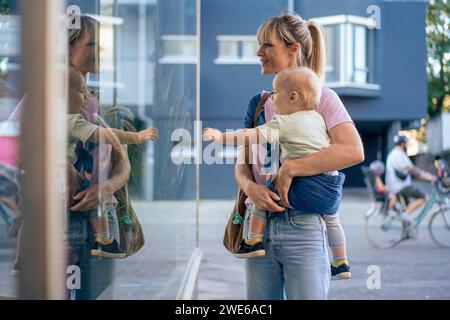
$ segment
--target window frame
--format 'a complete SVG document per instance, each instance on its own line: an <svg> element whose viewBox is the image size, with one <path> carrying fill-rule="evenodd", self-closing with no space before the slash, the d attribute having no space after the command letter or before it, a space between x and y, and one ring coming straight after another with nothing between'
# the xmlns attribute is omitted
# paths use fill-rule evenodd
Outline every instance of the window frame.
<svg viewBox="0 0 450 320"><path fill-rule="evenodd" d="M179 34L165 34L161 35L161 39L163 51L163 56L158 59L158 63L163 64L198 64L197 51L197 45L196 43L197 39L197 35ZM181 55L172 54L170 55L166 54L166 43L171 40L173 43L180 44L181 46L189 44L193 46L194 51L193 55L189 55L179 54ZM183 46L182 49L183 52Z"/></svg>
<svg viewBox="0 0 450 320"><path fill-rule="evenodd" d="M254 57L246 56L243 55L244 47L245 42L254 42L257 44L256 36L252 35L217 35L216 40L218 44L218 49L217 58L213 59L215 64L238 64L259 65L259 59L257 58L256 51ZM221 55L220 48L220 42L231 42L237 44L236 56L229 56Z"/></svg>
<svg viewBox="0 0 450 320"><path fill-rule="evenodd" d="M333 40L333 51L338 58L333 58L334 66L327 66L327 72L334 72L336 80L325 83L331 88L350 88L380 91L380 85L374 82L374 36L372 31L375 27L375 21L370 18L352 15L336 15L332 16L316 17L312 19L325 28L328 27L333 27L336 36ZM365 52L366 78L365 82L356 82L355 79L356 66L355 68L356 36L356 27L362 26L366 28L365 37Z"/></svg>

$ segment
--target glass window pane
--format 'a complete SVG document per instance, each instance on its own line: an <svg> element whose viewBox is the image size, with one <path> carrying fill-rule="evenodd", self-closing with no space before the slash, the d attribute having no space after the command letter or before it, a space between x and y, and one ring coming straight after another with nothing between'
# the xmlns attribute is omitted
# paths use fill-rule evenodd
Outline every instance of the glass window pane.
<svg viewBox="0 0 450 320"><path fill-rule="evenodd" d="M347 23L341 26L345 29L345 41L346 67L345 69L346 73L346 81L350 82L354 81L354 47L353 26L353 25Z"/></svg>
<svg viewBox="0 0 450 320"><path fill-rule="evenodd" d="M340 37L340 29L339 25L328 25L324 27L324 35L326 51L326 82L338 82L341 70L340 69L340 53L341 43L344 39Z"/></svg>
<svg viewBox="0 0 450 320"><path fill-rule="evenodd" d="M354 38L355 48L354 52L355 56L355 66L354 81L360 83L365 83L367 80L367 63L366 56L367 58L366 49L367 46L366 41L366 28L362 26L354 26L355 34L355 40Z"/></svg>
<svg viewBox="0 0 450 320"><path fill-rule="evenodd" d="M259 45L257 41L255 40L253 41L243 41L242 44L242 58L248 59L251 58L257 59L256 53L259 48Z"/></svg>
<svg viewBox="0 0 450 320"><path fill-rule="evenodd" d="M179 56L183 55L183 46L181 42L177 41L172 41L166 40L164 44L164 51L165 55L172 56Z"/></svg>
<svg viewBox="0 0 450 320"><path fill-rule="evenodd" d="M176 37L176 39L164 39L167 37L163 36L163 50L164 56L169 57L190 58L195 57L196 53L196 44L195 40L191 39L193 37L186 38L180 37Z"/></svg>
<svg viewBox="0 0 450 320"><path fill-rule="evenodd" d="M14 268L16 258L17 240L18 231L20 226L19 193L20 188L18 179L20 174L18 169L19 163L20 118L12 116L17 106L21 104L22 95L20 91L21 85L20 79L21 61L21 48L20 44L21 34L21 20L19 12L11 12L9 6L0 7L0 151L0 254L2 258L0 262L0 297L17 297L17 277L12 276L11 272Z"/></svg>
<svg viewBox="0 0 450 320"><path fill-rule="evenodd" d="M366 83L367 76L367 72L365 71L361 71L355 70L354 77L354 82L359 83Z"/></svg>
<svg viewBox="0 0 450 320"><path fill-rule="evenodd" d="M219 57L228 58L238 58L238 43L237 41L233 41L219 40Z"/></svg>
<svg viewBox="0 0 450 320"><path fill-rule="evenodd" d="M334 27L332 26L326 26L323 28L324 32L324 36L326 51L326 66L328 71L333 71L334 67L334 54L333 50L334 48L334 44L336 40L334 37Z"/></svg>
<svg viewBox="0 0 450 320"><path fill-rule="evenodd" d="M112 37L113 67L108 71L102 67L109 61L103 55L100 60L100 73L93 77L98 77L100 85L98 92L101 116L108 125L120 130L139 131L154 127L159 130L159 140L127 145L127 155L131 165L130 177L127 184L129 198L142 228L146 243L137 253L125 259L115 261L108 268L116 268L104 284L105 288L96 299L175 299L196 246L196 167L193 163L193 152L184 152L185 157L177 157L177 147L182 146L184 151L193 150L194 124L197 115L196 104L196 67L195 62L197 51L195 34L196 30L196 1L188 0L181 3L172 0L157 2L153 0L111 2L100 0L98 15L108 20L122 20L121 24L114 25ZM118 225L122 229L127 217L116 205L115 213L118 218ZM99 42L108 41L106 37ZM116 196L119 203L123 200Z"/></svg>
<svg viewBox="0 0 450 320"><path fill-rule="evenodd" d="M183 55L194 57L196 56L196 42L192 40L188 40L190 41L186 41L182 44L183 48Z"/></svg>
<svg viewBox="0 0 450 320"><path fill-rule="evenodd" d="M67 50L67 35L61 2L57 1L33 2L20 6L19 0L2 1L0 3L0 257L0 298L23 298L42 299L54 297L60 299L65 297L65 258L63 254L64 238L63 222L66 184L65 174L66 170L65 149L66 100L64 87ZM17 285L21 284L23 295L18 297ZM36 46L35 43L48 43L46 46ZM27 232L21 232L24 224ZM47 31L37 33L36 29ZM51 192L51 198L46 197Z"/></svg>

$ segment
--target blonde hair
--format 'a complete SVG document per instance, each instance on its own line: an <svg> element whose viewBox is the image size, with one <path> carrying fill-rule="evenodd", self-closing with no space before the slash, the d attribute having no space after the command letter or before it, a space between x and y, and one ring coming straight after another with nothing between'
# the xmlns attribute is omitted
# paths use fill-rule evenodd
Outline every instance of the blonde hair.
<svg viewBox="0 0 450 320"><path fill-rule="evenodd" d="M290 92L295 91L299 94L299 104L302 108L309 109L313 109L320 103L321 93L321 81L315 72L309 68L305 67L295 67L291 68L286 68L280 71L273 80L279 83L281 87Z"/></svg>
<svg viewBox="0 0 450 320"><path fill-rule="evenodd" d="M85 15L80 15L80 28L69 29L68 34L68 42L70 47L75 46L83 37L85 33L91 34L95 34L96 41L100 41L97 36L100 28L100 22L95 19L89 16Z"/></svg>
<svg viewBox="0 0 450 320"><path fill-rule="evenodd" d="M325 77L325 64L326 64L324 40L320 25L313 20L305 21L299 15L293 14L283 14L285 15L275 16L265 21L259 28L257 32L257 38L260 43L270 42L273 35L276 35L287 47L293 44L298 43L300 47L299 53L297 59L297 65L300 67L304 66L312 69L322 81Z"/></svg>

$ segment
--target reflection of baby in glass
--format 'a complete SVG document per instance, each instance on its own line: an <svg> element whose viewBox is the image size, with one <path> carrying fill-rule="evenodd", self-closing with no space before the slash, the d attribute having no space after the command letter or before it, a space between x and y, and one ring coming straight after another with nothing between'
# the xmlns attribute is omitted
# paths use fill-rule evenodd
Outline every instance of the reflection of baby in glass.
<svg viewBox="0 0 450 320"><path fill-rule="evenodd" d="M102 143L106 143L118 145L123 144L134 144L143 143L148 140L156 140L158 137L158 132L156 128L150 128L137 132L128 132L116 129L100 127L85 120L80 113L80 109L85 100L86 92L85 80L81 73L75 69L70 68L69 75L69 105L67 123L68 139L67 152L67 156L69 163L69 189L70 191L74 175L78 175L78 179L80 186L77 192L84 190L90 186L90 181L93 168L92 158L89 153L84 147L85 142ZM120 249L118 242L110 233L107 214L102 206L101 211L94 210L90 212L90 221L95 237L94 246L91 251L91 255L112 258L121 258L125 257L125 253ZM77 173L75 168L79 169L79 174Z"/></svg>
<svg viewBox="0 0 450 320"><path fill-rule="evenodd" d="M321 90L320 81L313 71L304 67L286 69L278 73L273 82L273 100L279 114L274 116L272 120L254 129L243 129L232 132L221 133L217 130L208 128L204 130L204 139L230 145L257 143L281 143L281 162L301 157L306 157L329 146L329 139L324 119L314 108L320 102ZM340 203L344 174L335 171L308 177L294 177L288 196L293 209L305 213L318 213L323 215L327 226L328 235L334 258L332 269L333 279L349 278L350 274L347 260L345 256L345 236L339 221L337 213ZM253 206L250 216L249 233L245 235L235 256L239 258L249 258L266 254L263 245L263 234L265 227L266 213ZM269 175L266 175L267 185L272 191L276 192Z"/></svg>

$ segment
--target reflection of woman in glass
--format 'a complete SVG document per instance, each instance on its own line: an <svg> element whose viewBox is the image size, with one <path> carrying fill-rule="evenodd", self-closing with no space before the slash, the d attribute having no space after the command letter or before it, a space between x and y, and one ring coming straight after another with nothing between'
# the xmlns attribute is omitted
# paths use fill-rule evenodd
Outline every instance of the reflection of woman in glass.
<svg viewBox="0 0 450 320"><path fill-rule="evenodd" d="M119 229L117 216L115 208L116 200L112 194L125 185L130 173L130 165L127 154L121 145L115 144L109 145L101 144L90 151L93 158L93 171L90 177L90 186L80 192L74 194L80 187L79 173L72 164L68 164L68 191L70 197L78 202L69 209L73 211L86 212L99 209L106 212L108 217L108 227L114 239L119 239ZM80 267L82 275L81 280L81 289L76 292L76 299L93 299L103 292L112 281L113 277L113 260L108 259L91 258L91 249L88 244L87 240L92 231L88 228L89 224L88 215L76 214L70 214L68 225L68 239L71 250L70 263L76 264ZM69 65L80 72L85 79L88 73L99 73L99 59L98 55L99 23L95 19L82 15L80 19L80 29L69 29ZM80 111L86 121L95 122L95 115L99 113L99 105L97 96L88 93ZM12 275L18 275L20 271L20 251L21 233L19 231L16 262L12 271ZM22 109L26 95L20 102L10 117L11 121L20 121Z"/></svg>
<svg viewBox="0 0 450 320"><path fill-rule="evenodd" d="M131 132L110 128L103 128L84 119L80 113L80 110L85 101L86 93L86 85L85 80L80 71L70 67L69 76L69 102L67 128L68 135L67 156L70 165L74 165L79 172L75 175L82 189L88 188L92 182L93 162L92 158L83 147L88 142L114 145L119 150L126 144L138 144L143 143L148 140L156 140L158 137L158 131L154 128L150 128L137 132ZM119 239L112 235L109 228L108 217L108 206L102 205L100 210L94 210L90 211L90 222L94 235L94 244L91 254L95 256L99 256L107 258L124 258L127 254L119 246Z"/></svg>
<svg viewBox="0 0 450 320"><path fill-rule="evenodd" d="M323 116L331 142L330 146L308 157L288 160L280 168L275 183L279 196L266 187L262 177L263 168L259 165L238 164L235 171L238 184L248 197L247 204L248 208L244 228L248 230L248 219L251 206L256 205L258 209L280 214L271 214L267 222L264 236L266 255L246 260L247 299L326 299L329 286L330 270L324 221L320 214L306 214L296 211L287 211L276 203L280 199L285 207L290 206L287 196L293 177L310 176L341 169L359 163L364 158L362 145L357 131L345 108L336 93L323 86L321 101L315 110ZM257 53L261 63L262 74L267 75L276 73L288 67L305 66L311 68L320 78L324 79L325 61L325 51L323 38L320 28L312 21L305 21L296 15L288 14L266 20L257 32L260 48ZM257 126L270 121L275 112L271 99L267 99L263 111L257 119ZM261 93L250 100L245 119L245 126L249 128L253 127L253 119ZM245 148L238 158L246 159L242 153L259 152L262 148L256 150ZM343 252L337 256L345 263L347 254Z"/></svg>
<svg viewBox="0 0 450 320"><path fill-rule="evenodd" d="M83 211L97 208L102 202L113 203L115 202L112 192L116 191L127 182L129 171L129 166L128 159L123 159L123 153L117 152L117 158L114 162L114 166L111 170L111 152L111 147L105 144L90 152L94 155L94 168L93 177L94 185L74 197L80 202L70 209L77 211ZM86 79L88 73L98 73L99 69L99 22L88 16L82 15L80 18L80 29L73 29L69 30L69 63L71 67L80 71ZM97 96L87 91L85 102L82 106L80 112L86 120L95 123L95 114L99 114L99 104ZM111 172L111 176L108 180L109 173Z"/></svg>
<svg viewBox="0 0 450 320"><path fill-rule="evenodd" d="M71 211L77 211L86 212L99 209L107 213L109 231L112 238L119 239L119 229L117 216L115 208L117 201L112 194L126 184L130 171L130 164L126 153L121 146L101 144L95 146L90 150L93 160L93 170L90 176L90 186L72 197L79 203L70 207ZM81 289L76 294L76 299L95 299L113 281L113 260L93 258L91 256L91 248L86 245L86 239L81 235L87 235L83 230L87 231L89 222L84 215L70 214L68 236L73 252L74 263L80 266L82 277ZM99 22L89 16L81 15L80 20L80 28L69 30L68 40L69 44L69 65L80 72L86 80L87 73L99 73ZM96 123L95 115L100 113L98 96L86 91L85 101L81 107L80 113L88 122ZM79 188L71 186L72 190L79 190ZM69 186L71 183L69 175Z"/></svg>

